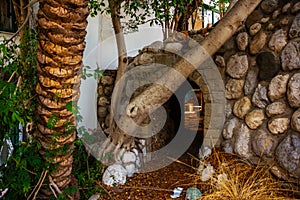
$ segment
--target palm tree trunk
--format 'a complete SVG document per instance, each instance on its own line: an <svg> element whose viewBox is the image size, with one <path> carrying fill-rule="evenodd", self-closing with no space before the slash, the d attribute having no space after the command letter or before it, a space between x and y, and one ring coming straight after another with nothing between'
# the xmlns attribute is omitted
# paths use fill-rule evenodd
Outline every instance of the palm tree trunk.
<svg viewBox="0 0 300 200"><path fill-rule="evenodd" d="M85 46L85 40L87 21L87 17L89 13L88 4L88 0L41 0L38 12L38 25L39 31L38 38L39 42L37 56L38 61L37 68L39 81L36 88L38 96L37 110L38 118L37 129L34 136L39 140L41 147L39 152L45 160L50 165L49 169L50 173L48 178L50 185L54 186L51 191L53 193L60 193L64 188L70 184L71 180L72 163L73 159L72 155L72 151L74 147L73 143L76 138L76 132L75 128L76 124L75 117L72 112L66 109L67 102L77 102L79 97L79 91L83 53Z"/></svg>

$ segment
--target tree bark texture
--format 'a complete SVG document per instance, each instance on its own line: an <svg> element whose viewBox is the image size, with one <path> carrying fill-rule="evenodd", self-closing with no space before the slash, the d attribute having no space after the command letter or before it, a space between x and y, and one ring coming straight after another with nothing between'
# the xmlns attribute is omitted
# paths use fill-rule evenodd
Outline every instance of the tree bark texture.
<svg viewBox="0 0 300 200"><path fill-rule="evenodd" d="M188 6L187 4L186 9L184 13L184 14L181 15L178 21L178 24L176 28L176 31L180 32L186 30L188 30L188 23L190 18L196 9L198 9L199 5L201 4L202 0L193 0L192 2L188 1Z"/></svg>
<svg viewBox="0 0 300 200"><path fill-rule="evenodd" d="M218 24L202 42L196 48L192 49L185 54L182 59L177 62L173 67L177 72L175 73L173 69L166 73L159 79L157 83L150 86L130 102L126 108L126 114L121 117L118 123L119 129L126 130L126 132L131 134L138 128L132 123L132 119L136 124L140 124L145 120L149 113L153 111L157 105L163 105L170 97L174 93L170 91L176 91L179 87L196 68L200 68L201 64L207 60L212 55L230 38L243 23L251 12L252 12L262 0L239 0L231 10ZM118 137L116 137L116 133L111 133L110 138L117 147L124 146L129 147L132 145L127 145L133 140L128 139L132 136L122 134L122 140ZM127 140L129 143L119 144Z"/></svg>
<svg viewBox="0 0 300 200"><path fill-rule="evenodd" d="M72 112L65 108L68 102L77 102L79 95L79 90L81 74L83 52L85 47L85 39L87 23L87 16L89 15L88 0L41 0L37 16L39 32L38 37L39 42L37 56L38 63L37 64L38 77L39 81L36 87L36 91L38 95L37 111L38 117L37 128L35 135L41 145L39 152L46 162L50 163L50 167L49 182L56 185L61 189L65 188L71 181L72 161L73 161L72 152L74 147L73 143L76 138L76 131L74 127L76 126L75 117Z"/></svg>
<svg viewBox="0 0 300 200"><path fill-rule="evenodd" d="M116 39L118 52L118 68L115 83L117 83L126 72L128 67L128 62L126 46L124 36L120 19L119 14L120 16L120 8L122 1L109 0L109 5L111 12L111 17ZM120 96L116 96L116 100L115 98L111 103L110 112L110 132L116 132L116 123L114 120L115 113L114 110L117 110L119 105L121 101ZM114 93L118 94L123 90L124 86L119 84L118 87L114 87Z"/></svg>

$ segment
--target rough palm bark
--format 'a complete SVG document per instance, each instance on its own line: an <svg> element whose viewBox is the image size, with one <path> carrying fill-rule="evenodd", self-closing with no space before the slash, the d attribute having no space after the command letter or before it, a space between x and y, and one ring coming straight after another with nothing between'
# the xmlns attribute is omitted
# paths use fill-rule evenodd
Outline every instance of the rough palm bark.
<svg viewBox="0 0 300 200"><path fill-rule="evenodd" d="M38 77L39 81L36 87L36 91L38 95L38 101L37 106L38 118L37 129L34 136L39 140L41 147L39 152L50 165L49 169L50 173L48 179L51 185L59 187L51 191L58 193L71 183L72 160L73 162L72 151L74 147L73 143L76 138L76 132L74 128L76 124L75 117L72 112L65 108L68 102L77 102L79 95L79 91L83 53L85 46L85 40L87 21L87 17L89 13L88 4L88 0L41 0L37 16L39 32L38 37L39 42L37 56L38 61L37 65Z"/></svg>
<svg viewBox="0 0 300 200"><path fill-rule="evenodd" d="M169 99L173 93L170 91L175 91L195 69L195 66L200 67L202 63L217 51L237 30L243 23L247 17L257 6L262 0L239 0L210 33L201 43L199 46L187 52L183 57L184 59L179 60L173 67L177 72L171 70L159 79L157 84L153 84L136 97L127 105L126 114L121 117L118 123L119 126L115 132L111 132L109 137L103 145L99 153L99 157L112 150L112 147L115 147L114 152L118 152L118 148L123 147L126 149L131 148L134 144L134 139L131 135L136 130L136 126L132 123L132 119L137 124L141 124L146 119L148 115L157 105L161 105ZM126 130L128 134L125 134L120 130Z"/></svg>

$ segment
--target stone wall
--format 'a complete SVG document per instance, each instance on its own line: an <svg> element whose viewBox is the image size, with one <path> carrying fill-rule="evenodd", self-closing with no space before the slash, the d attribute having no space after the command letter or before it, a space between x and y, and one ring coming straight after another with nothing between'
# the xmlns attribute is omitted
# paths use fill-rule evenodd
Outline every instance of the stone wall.
<svg viewBox="0 0 300 200"><path fill-rule="evenodd" d="M224 60L226 66L220 66L220 72L222 72L225 84L225 92L227 101L226 110L226 122L224 126L223 135L224 140L222 143L224 150L228 152L233 152L244 158L250 159L255 163L263 161L274 163L272 170L276 176L286 179L300 177L300 56L300 2L296 1L272 0L264 0L261 4L247 19L244 27L231 39L225 44L215 56L219 60Z"/></svg>
<svg viewBox="0 0 300 200"><path fill-rule="evenodd" d="M124 97L131 98L126 91L130 91L138 85L143 85L144 80L151 80L151 83L155 83L155 80L162 76L167 70L181 58L183 57L183 54L196 45L204 38L195 32L190 34L191 38L181 33L176 33L171 37L162 42L158 41L151 44L143 48L135 58L131 58L129 64L129 75L132 69L142 69L141 75L134 75L134 77L127 75L127 82L125 86ZM212 146L217 143L220 143L220 137L225 119L224 108L225 108L224 85L217 67L212 59L202 70L196 71L188 77L188 81L193 82L198 85L202 92L205 106L203 129L204 131L204 135L209 135L204 142L205 146ZM108 128L107 122L109 111L109 104L106 100L110 100L110 95L103 97L104 93L103 88L112 88L106 83L106 79L111 80L110 73L100 79L98 93L98 120L103 129ZM157 141L162 140L162 138L169 140L169 137L162 137L162 133L157 133L152 139L152 144L157 148L153 141ZM174 124L184 126L183 120L172 120ZM184 96L189 91L183 91L183 95L181 101L182 105L178 105L184 107ZM167 133L168 127L175 126L167 123L165 128ZM169 109L168 104L164 104L165 108ZM173 128L169 133L176 133ZM160 68L157 70L153 69L156 67ZM211 120L212 117L215 120ZM214 66L209 66L210 64Z"/></svg>
<svg viewBox="0 0 300 200"><path fill-rule="evenodd" d="M217 67L217 71L213 68L205 68L199 72L192 73L188 79L198 84L204 95L205 108L204 135L210 135L203 145L216 144L219 140L223 149L227 152L235 153L242 157L250 160L255 163L262 162L272 163L272 172L277 176L286 180L300 177L300 3L296 0L291 1L281 0L264 0L258 8L249 16L244 25L213 57ZM192 32L189 38L183 34L176 34L162 42L155 42L141 50L139 54L129 65L130 69L143 66L145 70L154 64L160 64L170 66L176 62L189 49L196 45L195 41L200 42L203 38L196 32ZM105 110L101 105L98 109L99 121L107 127L107 114L109 103L105 100L101 100L101 94L105 93L103 89L107 87L111 90L111 86L104 86L104 82L100 80L98 105L105 104ZM225 111L226 117L225 124L222 116ZM160 76L165 72L161 71L156 76ZM131 85L138 84L131 81ZM109 95L105 98L110 99Z"/></svg>

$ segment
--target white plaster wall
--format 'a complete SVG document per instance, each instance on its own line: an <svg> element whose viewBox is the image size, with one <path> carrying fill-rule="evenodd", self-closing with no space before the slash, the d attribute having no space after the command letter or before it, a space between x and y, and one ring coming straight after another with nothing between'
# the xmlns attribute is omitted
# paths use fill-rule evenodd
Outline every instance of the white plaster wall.
<svg viewBox="0 0 300 200"><path fill-rule="evenodd" d="M83 60L84 64L91 67L92 69L96 69L98 65L100 69L115 69L117 65L117 48L110 17L105 15L100 15L94 18L88 17L88 23L86 41L86 47ZM80 112L83 117L83 121L78 125L93 129L97 127L97 81L92 77L82 81L80 90L81 94L79 101ZM136 55L139 50L157 40L163 40L162 32L160 27L151 27L147 24L139 27L139 32L131 33L125 35L125 39L128 55L132 56Z"/></svg>

